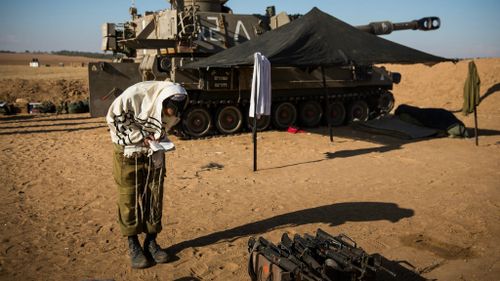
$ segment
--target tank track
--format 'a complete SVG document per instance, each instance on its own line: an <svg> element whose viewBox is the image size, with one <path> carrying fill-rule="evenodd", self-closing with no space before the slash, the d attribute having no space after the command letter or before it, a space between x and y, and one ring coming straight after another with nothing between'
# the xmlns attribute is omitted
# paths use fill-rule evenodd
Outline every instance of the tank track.
<svg viewBox="0 0 500 281"><path fill-rule="evenodd" d="M272 106L272 112L269 120L260 119L257 127L259 131L271 129L285 130L290 126L305 128L310 128L329 125L327 113L330 112L331 121L333 126L339 126L358 121L366 121L385 114L391 111L394 105L394 99L391 92L387 89L374 89L346 92L335 92L335 89L329 89L330 94L326 97L325 95L317 95L279 96L273 97ZM251 131L252 126L251 121L248 117L249 99L223 99L219 98L210 100L200 95L195 95L199 98L191 98L189 104L184 113L181 122L172 130L176 135L184 139L194 139L225 135L232 135Z"/></svg>

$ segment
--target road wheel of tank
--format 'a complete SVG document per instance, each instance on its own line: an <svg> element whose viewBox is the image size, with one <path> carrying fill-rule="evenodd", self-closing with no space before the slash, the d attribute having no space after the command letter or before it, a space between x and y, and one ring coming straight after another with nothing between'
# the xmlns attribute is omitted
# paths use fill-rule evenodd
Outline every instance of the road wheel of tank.
<svg viewBox="0 0 500 281"><path fill-rule="evenodd" d="M328 121L330 121L333 127L334 126L339 126L343 124L344 124L346 117L346 110L344 104L341 102L333 102L327 106L326 120L328 125Z"/></svg>
<svg viewBox="0 0 500 281"><path fill-rule="evenodd" d="M347 116L348 119L347 119L349 123L357 121L359 121L363 122L368 120L369 116L369 109L368 105L365 101L361 100L356 100L358 101L355 101L350 104Z"/></svg>
<svg viewBox="0 0 500 281"><path fill-rule="evenodd" d="M282 102L278 104L277 104L273 111L272 115L273 117L272 121L275 128L282 130L287 129L287 128L295 123L297 119L297 110L295 106L291 103L289 102Z"/></svg>
<svg viewBox="0 0 500 281"><path fill-rule="evenodd" d="M383 93L382 93L378 100L378 110L379 108L381 114L386 114L390 112L391 112L394 107L395 101L393 94L390 92L385 92Z"/></svg>
<svg viewBox="0 0 500 281"><path fill-rule="evenodd" d="M212 120L210 114L207 109L200 107L192 107L194 108L189 108L182 118L182 123L184 131L190 136L195 138L206 136L209 132L212 125Z"/></svg>
<svg viewBox="0 0 500 281"><path fill-rule="evenodd" d="M301 124L306 127L316 127L321 121L323 114L323 110L321 104L317 101L305 101L300 104L299 109L299 119Z"/></svg>
<svg viewBox="0 0 500 281"><path fill-rule="evenodd" d="M241 111L238 107L230 105L231 106L225 106L220 108L217 113L216 118L216 126L219 132L223 134L232 134L238 132L242 127L243 120L243 116Z"/></svg>
<svg viewBox="0 0 500 281"><path fill-rule="evenodd" d="M257 131L263 131L270 127L271 120L270 116L262 116L258 119L257 120ZM252 130L253 128L253 117L249 117L247 114L247 120L248 128Z"/></svg>

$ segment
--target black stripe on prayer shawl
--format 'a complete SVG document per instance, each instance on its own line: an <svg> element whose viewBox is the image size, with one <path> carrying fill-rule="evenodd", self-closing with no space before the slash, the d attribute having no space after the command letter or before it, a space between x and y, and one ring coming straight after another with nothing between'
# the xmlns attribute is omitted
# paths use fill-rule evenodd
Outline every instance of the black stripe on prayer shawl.
<svg viewBox="0 0 500 281"><path fill-rule="evenodd" d="M120 137L119 136L118 144L123 145L125 145L125 141L124 138Z"/></svg>
<svg viewBox="0 0 500 281"><path fill-rule="evenodd" d="M162 126L162 123L155 118L151 117L148 117L148 119L142 119L135 117L132 118L136 121L138 121L135 123L138 123L145 127L152 128L150 127L155 127L159 130L161 130Z"/></svg>
<svg viewBox="0 0 500 281"><path fill-rule="evenodd" d="M119 140L118 139L118 143L122 142L124 145L129 144L133 144L130 138L130 134L134 131L132 129L137 129L144 139L150 133L154 133L159 132L162 136L165 132L161 122L155 118L149 116L148 119L142 119L135 116L135 112L131 111L128 111L116 116L115 115L113 124L116 130L115 134Z"/></svg>

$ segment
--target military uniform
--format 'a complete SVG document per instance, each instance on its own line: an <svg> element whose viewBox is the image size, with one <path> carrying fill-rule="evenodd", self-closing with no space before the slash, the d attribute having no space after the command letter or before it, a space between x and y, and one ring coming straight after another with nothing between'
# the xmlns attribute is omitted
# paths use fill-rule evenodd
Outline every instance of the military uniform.
<svg viewBox="0 0 500 281"><path fill-rule="evenodd" d="M111 139L113 143L113 174L118 190L118 220L121 232L128 240L132 268L145 268L152 265L151 261L158 263L164 263L169 261L168 253L156 243L157 234L162 230L161 222L162 218L163 186L165 174L165 153L166 147L158 148L165 139L167 130L179 122L182 111L187 105L187 93L183 87L178 84L166 81L144 81L136 84L128 88L118 97L114 100L109 109L106 118L110 131ZM146 233L143 246L139 243L138 234Z"/></svg>
<svg viewBox="0 0 500 281"><path fill-rule="evenodd" d="M125 157L123 153L124 149L122 145L114 144L113 159L113 174L118 190L118 220L121 232L125 236L129 236L143 233L158 233L162 230L161 221L162 215L163 185L165 174L165 165L164 158L161 167L156 168L151 161L152 160L143 153L133 157Z"/></svg>

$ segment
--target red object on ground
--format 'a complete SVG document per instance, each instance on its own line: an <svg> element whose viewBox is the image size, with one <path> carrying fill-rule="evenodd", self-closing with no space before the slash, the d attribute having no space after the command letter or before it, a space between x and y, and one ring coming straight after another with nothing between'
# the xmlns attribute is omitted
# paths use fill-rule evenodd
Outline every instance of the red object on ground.
<svg viewBox="0 0 500 281"><path fill-rule="evenodd" d="M290 126L287 130L287 132L294 134L299 133L305 133L305 131L295 127Z"/></svg>

